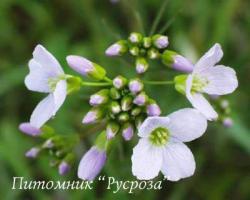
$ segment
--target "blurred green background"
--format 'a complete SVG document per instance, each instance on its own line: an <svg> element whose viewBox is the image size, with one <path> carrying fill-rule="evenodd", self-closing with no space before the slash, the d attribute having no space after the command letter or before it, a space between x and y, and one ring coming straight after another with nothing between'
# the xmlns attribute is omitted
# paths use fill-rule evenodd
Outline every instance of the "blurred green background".
<svg viewBox="0 0 250 200"><path fill-rule="evenodd" d="M71 190L34 191L11 190L13 176L23 176L30 180L76 180L77 162L68 176L62 178L57 174L57 169L49 167L49 156L43 155L36 160L29 160L24 157L25 151L39 142L20 133L17 128L19 123L28 120L33 108L43 96L31 92L26 89L23 82L25 76L28 72L27 62L31 58L33 49L39 42L57 57L67 73L75 73L66 66L65 57L69 54L79 54L104 66L107 70L110 77L120 74L130 77L135 76L134 68L127 63L120 59L108 58L104 55L105 48L120 38L126 38L131 31L143 31L148 34L164 0L122 0L116 3L106 0L0 0L0 128L0 199L8 200L25 199L128 199L168 199L172 200L187 199L238 199L250 199L250 91L249 87L250 73L250 1L245 0L170 0L159 24L158 31L165 26L169 27L166 32L170 40L170 48L177 50L195 61L216 42L221 43L224 53L223 64L231 66L236 70L239 81L239 87L236 92L226 98L230 100L234 126L228 129L217 123L209 123L209 128L204 136L188 145L192 150L195 156L197 164L196 172L193 177L174 183L165 181L162 190L158 191L149 190L137 190L133 196L126 191L121 191L115 195L110 191L105 189L106 185L101 182L95 183L95 189L91 191ZM56 118L49 123L61 134L84 134L88 132L80 123L82 117L89 107L87 103L89 95L97 90L90 88L83 88L79 94L71 95L58 113ZM137 142L137 136L131 143L124 143L113 150L102 173L120 180L134 180L131 171L131 163L130 159L132 148ZM157 100L165 114L190 105L183 96L179 95L171 87L163 86L158 88L146 87L147 92ZM170 79L173 73L164 69L162 65L154 61L146 78L151 79ZM79 159L90 146L97 133L93 132L78 146L76 150Z"/></svg>

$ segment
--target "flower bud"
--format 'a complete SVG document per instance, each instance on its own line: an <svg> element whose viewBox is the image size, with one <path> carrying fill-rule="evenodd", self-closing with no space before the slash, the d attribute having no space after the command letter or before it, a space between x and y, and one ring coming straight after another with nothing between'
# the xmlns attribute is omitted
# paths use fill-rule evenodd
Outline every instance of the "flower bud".
<svg viewBox="0 0 250 200"><path fill-rule="evenodd" d="M123 111L127 111L130 110L131 106L132 107L133 98L130 96L126 96L122 98L121 103L121 107Z"/></svg>
<svg viewBox="0 0 250 200"><path fill-rule="evenodd" d="M222 121L224 127L229 128L233 126L233 120L229 117L227 117L223 119L223 123Z"/></svg>
<svg viewBox="0 0 250 200"><path fill-rule="evenodd" d="M107 89L103 89L98 92L90 96L90 102L89 100L90 105L95 106L96 106L107 103L109 99L109 90Z"/></svg>
<svg viewBox="0 0 250 200"><path fill-rule="evenodd" d="M144 93L146 92L141 92L141 93L137 95L133 101L133 103L139 106L141 106L145 105L145 104L148 99L148 96Z"/></svg>
<svg viewBox="0 0 250 200"><path fill-rule="evenodd" d="M49 139L45 141L42 147L42 148L49 149L53 148L55 144L54 143L52 140L53 139Z"/></svg>
<svg viewBox="0 0 250 200"><path fill-rule="evenodd" d="M133 116L137 116L142 112L141 108L137 107L133 109L132 108L131 115Z"/></svg>
<svg viewBox="0 0 250 200"><path fill-rule="evenodd" d="M134 32L132 33L131 33L129 37L129 41L132 43L137 44L141 42L143 38L141 34L139 33Z"/></svg>
<svg viewBox="0 0 250 200"><path fill-rule="evenodd" d="M121 113L120 113L118 117L119 122L123 123L128 121L129 119L129 114L125 112Z"/></svg>
<svg viewBox="0 0 250 200"><path fill-rule="evenodd" d="M119 124L118 124L115 122L109 122L107 126L106 131L107 139L109 140L113 138L118 132L120 128Z"/></svg>
<svg viewBox="0 0 250 200"><path fill-rule="evenodd" d="M95 179L95 178L100 172L104 165L106 161L106 151L95 146L93 146L82 158L78 167L78 177L81 179L90 181Z"/></svg>
<svg viewBox="0 0 250 200"><path fill-rule="evenodd" d="M136 117L135 122L136 127L138 130L145 119L145 116L144 118L141 114L140 116Z"/></svg>
<svg viewBox="0 0 250 200"><path fill-rule="evenodd" d="M59 164L58 169L60 175L64 175L68 173L70 170L71 166L69 165L70 164L65 161L63 161Z"/></svg>
<svg viewBox="0 0 250 200"><path fill-rule="evenodd" d="M187 73L191 73L193 70L194 65L186 58L180 55L173 51L171 51L167 50L163 52L162 56L162 60L163 64L176 70L179 71Z"/></svg>
<svg viewBox="0 0 250 200"><path fill-rule="evenodd" d="M88 76L97 80L101 80L106 76L106 72L105 69L100 66L99 65L92 62L83 57L79 56L72 55L68 56L66 58L68 65L74 70L84 76Z"/></svg>
<svg viewBox="0 0 250 200"><path fill-rule="evenodd" d="M146 69L147 71L149 65L148 64L147 60L145 58L141 57L140 57L136 59L136 70L138 74L142 74L142 73L146 72Z"/></svg>
<svg viewBox="0 0 250 200"><path fill-rule="evenodd" d="M167 47L169 43L168 38L167 36L156 34L158 35L154 35L153 38L153 42L155 46L156 47L160 49L163 49Z"/></svg>
<svg viewBox="0 0 250 200"><path fill-rule="evenodd" d="M143 40L143 45L146 49L147 48L151 47L152 43L152 41L150 37L144 37Z"/></svg>
<svg viewBox="0 0 250 200"><path fill-rule="evenodd" d="M41 134L41 130L40 129L33 126L28 122L24 122L26 123L21 123L19 126L19 130L28 135L33 136L37 136Z"/></svg>
<svg viewBox="0 0 250 200"><path fill-rule="evenodd" d="M83 124L90 124L94 123L98 120L99 120L103 117L103 113L104 114L102 109L100 108L92 108L84 117L82 121Z"/></svg>
<svg viewBox="0 0 250 200"><path fill-rule="evenodd" d="M151 101L147 106L147 115L150 116L159 116L161 114L161 110L159 106L153 101Z"/></svg>
<svg viewBox="0 0 250 200"><path fill-rule="evenodd" d="M229 101L224 99L225 100L223 100L220 102L221 108L226 109L229 107Z"/></svg>
<svg viewBox="0 0 250 200"><path fill-rule="evenodd" d="M132 79L131 81L130 79L129 86L129 90L134 94L138 93L139 92L143 89L143 84L140 79Z"/></svg>
<svg viewBox="0 0 250 200"><path fill-rule="evenodd" d="M33 147L25 153L25 156L29 158L36 158L38 155L41 149L37 147Z"/></svg>
<svg viewBox="0 0 250 200"><path fill-rule="evenodd" d="M129 123L127 123L123 125L122 130L122 135L125 140L128 141L132 139L134 132L133 126Z"/></svg>
<svg viewBox="0 0 250 200"><path fill-rule="evenodd" d="M118 89L122 89L127 83L127 79L122 76L118 75L120 76L117 76L117 77L113 79L113 83L114 87Z"/></svg>
<svg viewBox="0 0 250 200"><path fill-rule="evenodd" d="M116 43L112 45L106 49L105 54L108 56L120 56L124 54L128 51L127 43L126 40L121 40Z"/></svg>
<svg viewBox="0 0 250 200"><path fill-rule="evenodd" d="M121 109L120 104L118 102L114 101L112 101L110 105L110 109L113 114L117 114L120 113Z"/></svg>
<svg viewBox="0 0 250 200"><path fill-rule="evenodd" d="M138 56L140 52L140 49L136 46L134 46L129 49L130 54L134 56Z"/></svg>
<svg viewBox="0 0 250 200"><path fill-rule="evenodd" d="M110 95L112 99L116 100L120 98L121 96L119 91L115 88L111 88L110 91Z"/></svg>
<svg viewBox="0 0 250 200"><path fill-rule="evenodd" d="M157 49L153 48L152 48L148 50L147 55L148 53L148 58L152 59L156 59L160 57L159 51Z"/></svg>

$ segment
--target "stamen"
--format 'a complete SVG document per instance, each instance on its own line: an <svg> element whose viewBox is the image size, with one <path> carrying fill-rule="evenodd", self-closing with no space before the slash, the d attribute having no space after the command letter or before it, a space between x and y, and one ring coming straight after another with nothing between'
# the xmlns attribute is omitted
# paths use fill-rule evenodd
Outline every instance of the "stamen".
<svg viewBox="0 0 250 200"><path fill-rule="evenodd" d="M158 127L160 128L155 128L157 129L153 130L149 138L152 143L153 144L157 146L160 146L164 145L168 142L169 138L169 133L167 129L166 128Z"/></svg>

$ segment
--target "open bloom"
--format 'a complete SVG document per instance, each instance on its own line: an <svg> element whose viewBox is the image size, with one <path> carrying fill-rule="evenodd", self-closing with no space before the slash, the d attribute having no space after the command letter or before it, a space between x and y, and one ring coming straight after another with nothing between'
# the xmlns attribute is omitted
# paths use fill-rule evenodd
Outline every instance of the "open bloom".
<svg viewBox="0 0 250 200"><path fill-rule="evenodd" d="M219 44L215 44L203 57L201 57L194 67L192 74L188 75L186 82L186 98L190 101L194 108L198 109L201 113L205 115L208 120L212 120L217 119L218 115L214 109L204 97L201 93L206 93L210 95L223 95L231 93L238 87L238 82L235 71L231 68L223 65L215 65L220 61L223 56L223 52Z"/></svg>
<svg viewBox="0 0 250 200"><path fill-rule="evenodd" d="M48 93L48 96L43 99L37 106L33 112L30 119L30 124L35 127L39 128L45 123L53 116L54 116L63 103L66 97L67 93L67 85L64 72L59 63L52 54L47 51L42 45L37 45L33 52L33 58L29 62L29 68L30 72L25 79L25 85L29 90L44 93Z"/></svg>
<svg viewBox="0 0 250 200"><path fill-rule="evenodd" d="M142 124L139 129L138 134L141 137L138 144L133 148L132 163L132 173L140 180L148 180L157 176L160 170L169 181L177 181L182 178L192 176L195 170L195 161L192 153L189 149L183 142L189 142L201 136L205 131L207 127L207 119L199 112L195 109L187 108L186 109L182 109L171 114L166 117L156 117L156 116L147 118Z"/></svg>

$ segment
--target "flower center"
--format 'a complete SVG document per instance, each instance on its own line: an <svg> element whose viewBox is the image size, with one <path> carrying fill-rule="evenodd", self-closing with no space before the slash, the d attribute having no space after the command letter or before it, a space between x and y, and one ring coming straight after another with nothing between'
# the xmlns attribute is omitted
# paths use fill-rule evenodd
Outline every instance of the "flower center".
<svg viewBox="0 0 250 200"><path fill-rule="evenodd" d="M196 76L194 76L193 79L191 92L197 93L195 92L201 92L204 87L207 86L208 82L208 80L204 78Z"/></svg>
<svg viewBox="0 0 250 200"><path fill-rule="evenodd" d="M149 138L149 139L153 145L157 146L161 146L166 144L168 142L170 134L169 133L167 129L165 128L160 127L155 129L154 129L151 134Z"/></svg>
<svg viewBox="0 0 250 200"><path fill-rule="evenodd" d="M50 78L48 80L48 85L51 91L53 92L55 90L57 83L61 80L67 79L66 78L65 74L63 74L56 77Z"/></svg>

